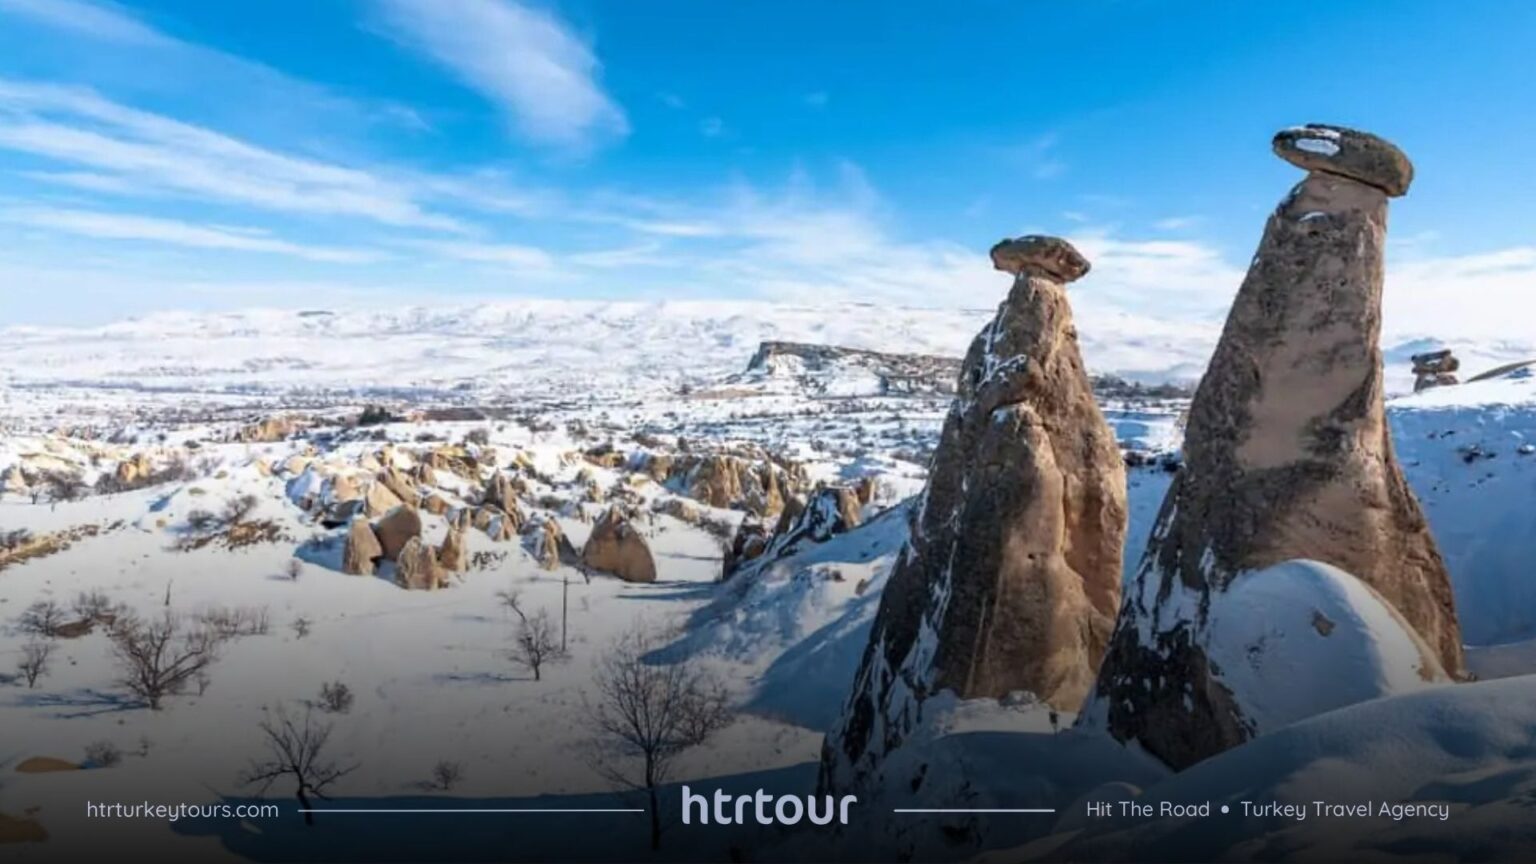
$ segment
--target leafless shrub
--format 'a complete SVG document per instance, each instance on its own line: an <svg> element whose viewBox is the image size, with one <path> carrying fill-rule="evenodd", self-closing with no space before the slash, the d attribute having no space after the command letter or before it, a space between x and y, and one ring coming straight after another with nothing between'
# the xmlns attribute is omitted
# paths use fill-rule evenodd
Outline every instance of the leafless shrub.
<svg viewBox="0 0 1536 864"><path fill-rule="evenodd" d="M219 529L223 525L222 520L210 511L199 509L190 512L187 517L188 526L193 532L206 533Z"/></svg>
<svg viewBox="0 0 1536 864"><path fill-rule="evenodd" d="M311 633L312 627L312 622L308 617L300 616L292 622L291 627L295 634L296 638L301 639L305 638Z"/></svg>
<svg viewBox="0 0 1536 864"><path fill-rule="evenodd" d="M106 740L99 740L88 745L85 749L86 760L95 767L102 768L109 768L120 764L123 758L123 753L113 742Z"/></svg>
<svg viewBox="0 0 1536 864"><path fill-rule="evenodd" d="M50 642L34 641L23 646L22 655L17 667L21 676L26 682L29 689L34 688L39 680L48 674L50 660L54 644Z"/></svg>
<svg viewBox="0 0 1536 864"><path fill-rule="evenodd" d="M121 615L114 624L109 634L121 674L119 682L154 710L161 709L164 696L182 693L188 684L207 678L206 672L216 660L221 639L216 630L201 622L191 622L167 609L162 616L147 621L132 615Z"/></svg>
<svg viewBox="0 0 1536 864"><path fill-rule="evenodd" d="M344 714L349 712L354 703L354 695L348 686L341 681L323 683L319 695L318 704L322 711L335 714Z"/></svg>
<svg viewBox="0 0 1536 864"><path fill-rule="evenodd" d="M277 780L288 777L295 783L295 794L307 825L313 825L314 819L310 797L325 800L327 787L356 769L357 765L343 766L331 760L324 752L333 728L331 724L318 722L307 709L301 721L294 719L282 706L268 711L260 726L268 747L267 759L255 760L241 776L241 783L258 786L262 795Z"/></svg>
<svg viewBox="0 0 1536 864"><path fill-rule="evenodd" d="M457 785L462 779L464 773L461 763L447 760L441 760L434 765L432 772L432 779L428 786L441 791L449 791Z"/></svg>
<svg viewBox="0 0 1536 864"><path fill-rule="evenodd" d="M9 551L20 548L30 542L33 536L32 532L27 529L15 529L7 531L0 532L0 551Z"/></svg>
<svg viewBox="0 0 1536 864"><path fill-rule="evenodd" d="M105 593L97 589L89 591L83 591L78 594L72 605L72 611L79 619L99 623L104 623L116 614L118 608Z"/></svg>
<svg viewBox="0 0 1536 864"><path fill-rule="evenodd" d="M61 471L47 471L42 474L37 489L44 491L51 502L70 502L82 499L90 488L79 475Z"/></svg>
<svg viewBox="0 0 1536 864"><path fill-rule="evenodd" d="M245 522L259 503L255 495L247 494L236 498L231 499L226 502L222 516L224 525L233 526Z"/></svg>
<svg viewBox="0 0 1536 864"><path fill-rule="evenodd" d="M658 788L666 782L674 759L685 750L701 744L732 721L724 688L691 661L658 665L646 661L657 645L658 638L641 627L619 637L607 651L594 678L596 697L586 708L600 736L594 743L597 768L616 783L648 792L650 803L652 849L660 847L661 819Z"/></svg>
<svg viewBox="0 0 1536 864"><path fill-rule="evenodd" d="M286 564L285 573L291 581L298 582L303 572L303 562L297 558L290 558Z"/></svg>
<svg viewBox="0 0 1536 864"><path fill-rule="evenodd" d="M542 680L542 670L545 665L562 661L566 656L561 646L556 624L548 611L541 609L531 617L522 616L514 633L514 648L508 652L509 659L515 664L529 670L537 681Z"/></svg>
<svg viewBox="0 0 1536 864"><path fill-rule="evenodd" d="M266 606L242 606L238 607L212 606L197 612L196 622L209 629L221 640L252 636L267 635L270 631L270 616Z"/></svg>
<svg viewBox="0 0 1536 864"><path fill-rule="evenodd" d="M23 612L18 621L18 628L26 634L48 638L54 638L65 623L66 614L62 606L53 599L35 601Z"/></svg>

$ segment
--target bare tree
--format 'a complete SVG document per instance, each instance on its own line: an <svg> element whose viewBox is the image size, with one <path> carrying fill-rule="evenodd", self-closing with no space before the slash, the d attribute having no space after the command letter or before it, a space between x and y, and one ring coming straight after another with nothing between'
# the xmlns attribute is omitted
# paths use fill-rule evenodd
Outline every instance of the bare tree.
<svg viewBox="0 0 1536 864"><path fill-rule="evenodd" d="M282 706L268 711L268 716L259 724L269 749L267 759L253 761L240 780L247 785L259 785L261 795L276 781L284 777L291 777L296 785L295 793L307 825L314 825L311 797L327 800L326 788L357 768L355 764L343 767L323 754L333 727L328 723L316 723L310 709L306 709L302 721L296 721Z"/></svg>
<svg viewBox="0 0 1536 864"><path fill-rule="evenodd" d="M619 637L608 650L595 675L596 701L586 705L594 725L605 737L597 742L599 770L618 783L648 793L650 804L652 849L660 848L661 822L658 788L666 782L674 759L685 750L700 744L732 721L724 688L691 661L657 665L646 660L656 647L656 637L641 627Z"/></svg>
<svg viewBox="0 0 1536 864"><path fill-rule="evenodd" d="M22 650L22 657L18 664L18 670L26 681L29 689L34 687L39 679L48 674L49 668L49 661L54 647L51 642L34 641L25 645Z"/></svg>
<svg viewBox="0 0 1536 864"><path fill-rule="evenodd" d="M507 653L512 662L531 671L536 681L540 681L542 668L547 664L558 662L566 658L566 653L562 648L553 618L547 610L541 610L531 617L523 616L514 634L514 648Z"/></svg>
<svg viewBox="0 0 1536 864"><path fill-rule="evenodd" d="M52 599L36 601L23 612L18 621L18 628L23 632L31 635L52 638L57 636L59 630L65 623L65 609L58 603Z"/></svg>
<svg viewBox="0 0 1536 864"><path fill-rule="evenodd" d="M217 632L207 625L189 622L168 609L161 617L148 621L126 614L115 622L109 634L121 672L120 683L146 702L151 709L159 711L164 697L182 692L188 684L206 678L206 671L216 660L221 640Z"/></svg>
<svg viewBox="0 0 1536 864"><path fill-rule="evenodd" d="M432 781L427 785L431 788L443 791L449 791L459 783L463 776L463 768L461 763L448 760L441 760L435 764L432 773Z"/></svg>

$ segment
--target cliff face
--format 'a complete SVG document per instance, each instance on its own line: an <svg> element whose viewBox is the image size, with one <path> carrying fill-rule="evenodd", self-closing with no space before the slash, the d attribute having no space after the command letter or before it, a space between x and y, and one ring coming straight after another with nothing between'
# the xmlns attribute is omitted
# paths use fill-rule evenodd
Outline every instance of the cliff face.
<svg viewBox="0 0 1536 864"><path fill-rule="evenodd" d="M761 342L747 369L748 374L790 375L803 378L809 390L825 389L818 378L839 373L861 373L876 376L880 393L893 395L953 393L961 361L956 357L871 351L832 345L779 341Z"/></svg>
<svg viewBox="0 0 1536 864"><path fill-rule="evenodd" d="M1015 274L1015 283L990 324L976 337L967 354L909 541L889 581L842 722L824 747L822 783L832 789L862 784L917 721L925 699L950 689L961 697L1000 697L1022 689L1062 709L1074 710L1086 694L1107 642L1120 593L1121 552L1126 521L1124 468L1113 437L1095 404L1077 345L1065 284L1086 272L1087 264L1068 243L1054 238L1026 237L994 248L994 263Z"/></svg>
<svg viewBox="0 0 1536 864"><path fill-rule="evenodd" d="M1134 740L1174 767L1183 767L1263 732L1211 661L1206 642L1226 591L1246 574L1292 559L1318 560L1355 576L1384 598L1434 652L1424 674L1459 673L1464 661L1446 568L1394 453L1385 419L1379 341L1388 196L1405 193L1413 171L1398 149L1375 136L1331 127L1303 127L1276 135L1275 152L1310 172L1270 216L1258 252L1231 308L1220 342L1191 405L1185 439L1184 466L1168 493L1120 617L1086 717L1101 716L1116 738ZM1326 686L1327 668L1299 670L1293 687Z"/></svg>

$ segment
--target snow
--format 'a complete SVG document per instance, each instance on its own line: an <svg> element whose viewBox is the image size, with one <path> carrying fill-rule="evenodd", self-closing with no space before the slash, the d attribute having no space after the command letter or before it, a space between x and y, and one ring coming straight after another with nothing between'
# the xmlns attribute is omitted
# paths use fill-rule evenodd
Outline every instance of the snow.
<svg viewBox="0 0 1536 864"><path fill-rule="evenodd" d="M1337 155L1339 151L1339 146L1335 141L1324 138L1310 137L1296 138L1295 146L1308 152L1329 156Z"/></svg>
<svg viewBox="0 0 1536 864"><path fill-rule="evenodd" d="M1536 846L1536 824L1529 819L1529 802L1536 793L1536 758L1529 745L1536 734L1536 675L1507 680L1445 687L1361 703L1302 721L1208 760L1141 791L1142 801L1210 801L1214 808L1226 803L1234 812L1230 816L1199 819L1104 820L1071 837L1052 837L998 856L994 860L1238 860L1301 859L1327 861L1398 860L1405 849L1431 860L1529 861ZM1314 803L1437 804L1448 807L1450 818L1406 818L1344 818L1242 817L1242 802Z"/></svg>
<svg viewBox="0 0 1536 864"><path fill-rule="evenodd" d="M1335 567L1315 561L1295 560L1236 575L1227 590L1211 597L1205 647L1221 684L1230 690L1257 734L1266 734L1300 720L1352 703L1423 689L1448 681L1421 640L1384 598L1359 579Z"/></svg>

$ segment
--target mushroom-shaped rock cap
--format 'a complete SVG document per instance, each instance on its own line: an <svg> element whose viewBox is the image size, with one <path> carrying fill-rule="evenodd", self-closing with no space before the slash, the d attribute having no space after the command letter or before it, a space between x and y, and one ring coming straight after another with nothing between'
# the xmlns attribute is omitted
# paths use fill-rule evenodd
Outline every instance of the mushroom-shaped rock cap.
<svg viewBox="0 0 1536 864"><path fill-rule="evenodd" d="M1396 197L1406 194L1413 179L1413 166L1404 153L1393 144L1375 135L1342 127L1319 124L1310 124L1281 130L1273 139L1273 150L1281 158L1303 169L1344 176L1381 189L1389 196Z"/></svg>
<svg viewBox="0 0 1536 864"><path fill-rule="evenodd" d="M1005 239L993 246L990 253L995 269L1017 275L1027 271L1065 283L1076 281L1090 270L1089 262L1065 239L1042 235L1027 235L1014 239Z"/></svg>

